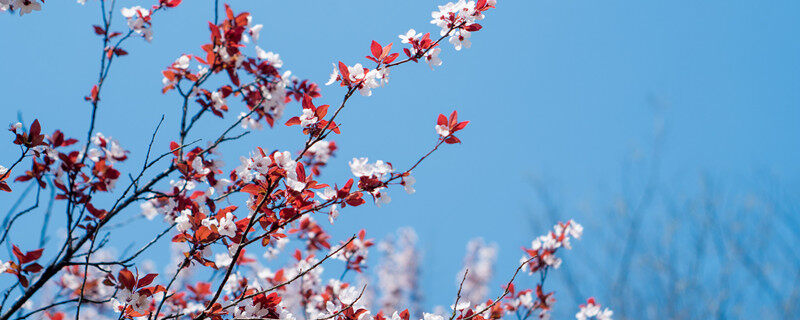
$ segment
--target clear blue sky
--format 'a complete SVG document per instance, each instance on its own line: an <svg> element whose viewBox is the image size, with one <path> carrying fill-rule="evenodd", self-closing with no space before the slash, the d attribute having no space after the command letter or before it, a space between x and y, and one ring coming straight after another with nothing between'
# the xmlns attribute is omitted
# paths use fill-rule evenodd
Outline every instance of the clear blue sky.
<svg viewBox="0 0 800 320"><path fill-rule="evenodd" d="M354 97L341 116L343 134L335 139L341 150L322 176L332 182L349 178L348 159L364 156L389 161L402 168L412 163L433 144L435 115L458 109L462 119L473 121L460 136L464 144L444 147L417 170L417 193L409 196L396 188L391 205L380 208L369 206L344 211L332 231L341 238L364 227L377 239L403 225L417 228L425 251L425 284L431 304L449 304L467 239L480 236L500 244L499 273L504 280L519 260L521 247L542 230L531 230L529 219L540 219L543 226L551 223L535 208L529 178L540 175L570 195L563 199L574 204L608 186L618 186L622 163L650 151L656 114L664 120L666 130L662 159L665 174L691 178L704 171L737 178L763 169L796 185L800 172L800 46L800 3L793 1L499 1L498 8L489 13L482 30L472 36L473 47L457 52L445 44L441 67L432 72L426 65L407 65L393 71L388 86L374 91L373 97ZM22 17L3 15L0 19L2 31L0 117L10 124L20 111L25 120L39 118L48 133L57 128L83 140L90 106L82 99L96 79L100 42L90 27L100 22L96 0L89 0L85 7L70 1L48 1L43 11ZM282 56L285 69L321 84L326 82L332 61L363 62L371 40L400 43L397 35L413 28L425 32L437 30L427 22L437 1L234 1L234 10L250 10L256 23L264 24L259 45ZM191 0L154 18L154 42L130 41L126 48L131 54L116 61L102 97L97 131L115 137L132 152L129 166L139 166L148 138L162 113L167 117L159 139L162 150L177 134L179 104L175 94L161 95L161 70L182 53L197 53L208 38L207 21L213 18L211 1ZM254 134L223 149L230 164L256 146L296 151L300 141L295 129L278 126ZM342 88L324 86L322 102L334 104L341 100ZM16 156L16 148L4 142L0 162L6 164ZM587 224L584 242L591 244L597 223ZM200 124L214 134L219 122L207 121ZM119 14L114 25L124 28ZM3 208L10 198L0 195ZM292 103L286 113L300 109ZM118 1L126 7L135 1Z"/></svg>

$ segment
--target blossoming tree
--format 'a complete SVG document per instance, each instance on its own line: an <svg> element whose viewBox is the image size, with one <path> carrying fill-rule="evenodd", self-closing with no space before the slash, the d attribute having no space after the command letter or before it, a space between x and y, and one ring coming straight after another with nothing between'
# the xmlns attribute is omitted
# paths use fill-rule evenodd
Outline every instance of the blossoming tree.
<svg viewBox="0 0 800 320"><path fill-rule="evenodd" d="M36 121L10 125L11 141L20 148L17 160L0 169L0 188L5 202L24 185L37 190L36 204L22 210L11 209L0 242L6 242L9 234L26 227L15 223L21 216L39 213L39 192L49 189L64 207L66 233L62 243L38 248L14 248L0 271L17 279L3 294L0 319L200 319L408 320L412 317L428 320L456 319L547 318L556 298L543 287L548 272L562 264L557 252L581 236L582 227L573 221L557 224L554 229L534 240L496 297L489 298L488 280L494 272L494 246L472 241L451 310L425 313L416 299L418 259L413 231L401 232L399 241L380 243L388 261L379 268L380 303L373 305L365 295L368 284L349 283L344 276L325 280L321 271L328 260L342 260L346 272L363 273L372 241L363 231L345 240L332 240L320 220L333 224L341 211L373 202L378 206L390 203L389 189L400 187L409 193L415 193L413 171L442 146L461 143L456 134L468 126L454 110L435 119L435 144L414 163L399 165L357 157L348 163L354 177L346 181L321 181L320 174L337 149L334 136L345 133L335 121L354 95L368 96L388 83L391 69L422 62L433 68L442 64L441 55L445 39L457 51L471 46L470 36L484 27L479 23L496 4L493 0L463 1L438 6L430 21L439 29L433 34L412 29L400 35L398 47L386 40L370 42L366 58L360 63L335 62L327 84L340 86L343 97L332 109L321 97L317 83L291 76L276 53L265 51L257 45L262 26L248 12L237 12L227 5L209 24L209 40L196 50L182 54L163 70L163 94L175 95L181 110L180 130L168 146L154 143L161 124L154 131L141 165L124 166L129 153L118 141L95 130L95 119L113 63L128 53L124 45L138 38L151 41L161 13L180 9L181 0L161 0L149 7L115 8L115 0L100 0L101 23L92 27L103 45L99 76L84 98L91 107L88 132L83 140ZM137 251L118 257L108 253L109 224L118 223L120 212L140 209L161 231ZM279 126L305 137L304 143L285 151L274 146L254 146L234 169L223 166L222 146L254 130ZM175 244L176 255L167 274L147 273L139 262L154 244L166 241ZM205 147L186 139L201 118L214 117L227 122L226 129L210 137ZM43 9L39 0L0 0L0 9L22 15ZM590 298L575 316L579 319L610 319L612 313ZM284 255L291 261L287 266L267 268L253 253L261 253L266 258ZM539 277L536 288L520 289L513 284L520 272ZM112 17L119 13L128 25L121 31L112 27ZM240 204L225 206L238 197L243 198ZM292 242L296 250L283 250ZM385 281L390 276L401 281Z"/></svg>

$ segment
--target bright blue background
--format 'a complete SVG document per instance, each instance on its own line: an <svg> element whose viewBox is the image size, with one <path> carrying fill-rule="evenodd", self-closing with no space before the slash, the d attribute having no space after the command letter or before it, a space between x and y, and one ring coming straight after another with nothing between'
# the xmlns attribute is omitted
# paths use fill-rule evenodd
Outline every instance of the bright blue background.
<svg viewBox="0 0 800 320"><path fill-rule="evenodd" d="M409 166L436 142L433 127L436 115L458 109L462 120L472 120L468 128L459 135L464 144L444 147L415 171L418 192L410 196L395 188L392 204L379 209L371 205L345 210L332 231L340 239L364 227L377 239L404 225L417 228L425 254L424 281L429 305L450 305L466 240L480 236L500 244L497 285L515 268L523 246L554 222L541 212L533 195L530 177L539 177L563 192L564 216L575 216L585 223L585 238L574 246L596 247L604 221L577 208L597 206L596 198L617 195L625 163L650 156L655 128L664 127L660 158L662 175L695 189L698 175L707 172L736 181L765 172L796 187L800 152L800 44L800 3L793 1L501 1L472 38L474 47L457 52L445 43L441 57L445 63L432 72L427 65L406 65L392 71L389 86L375 90L372 97L355 96L341 115L343 134L335 139L341 150L325 171L323 181L342 182L350 176L347 160L362 156L394 162L399 169ZM20 111L25 122L38 117L47 133L57 128L83 140L90 106L82 100L96 80L100 41L89 26L99 23L98 1L89 0L85 7L70 1L48 1L43 11L22 17L3 15L0 21L2 31L0 117L10 124ZM397 35L411 28L426 32L439 32L428 20L437 2L354 1L348 2L298 1L234 1L234 10L251 12L255 23L265 24L259 43L265 50L278 52L292 74L324 84L333 62L364 63L371 39L400 45ZM161 152L177 134L179 101L176 94L161 95L161 70L183 53L196 53L208 39L207 21L213 18L211 1L186 1L178 8L159 14L154 20L154 42L133 39L125 47L131 54L116 60L103 93L96 130L116 138L132 152L127 168L139 167L148 140L162 113L167 117L156 145ZM260 131L222 149L231 169L239 157L257 146L297 151L301 139L295 128L278 127ZM202 121L193 138L215 138L221 126L217 119ZM343 89L324 86L321 102L338 105ZM9 142L0 146L4 166L16 158L17 150ZM565 263L582 264L581 251L567 252ZM562 308L574 313L572 301L564 295ZM299 112L297 103L287 107L287 117ZM8 195L0 195L4 208L12 201ZM115 26L125 27L117 9ZM235 104L229 115L238 115L242 106ZM153 234L162 226L144 225ZM134 1L121 1L121 7L133 5Z"/></svg>

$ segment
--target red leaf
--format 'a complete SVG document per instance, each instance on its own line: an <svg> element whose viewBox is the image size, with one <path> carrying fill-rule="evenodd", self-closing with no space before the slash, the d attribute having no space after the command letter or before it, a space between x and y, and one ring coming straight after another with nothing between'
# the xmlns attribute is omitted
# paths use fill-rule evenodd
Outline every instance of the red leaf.
<svg viewBox="0 0 800 320"><path fill-rule="evenodd" d="M480 24L476 23L470 25L468 25L463 28L466 30L472 32L478 31L482 29L482 27Z"/></svg>
<svg viewBox="0 0 800 320"><path fill-rule="evenodd" d="M241 190L243 192L255 195L261 193L262 190L261 187L255 184L247 184L249 185L245 185Z"/></svg>
<svg viewBox="0 0 800 320"><path fill-rule="evenodd" d="M387 57L383 59L383 62L386 64L388 64L394 61L399 55L399 53L394 53L387 56Z"/></svg>
<svg viewBox="0 0 800 320"><path fill-rule="evenodd" d="M340 61L339 64L338 63L340 73L343 80L344 81L349 81L346 79L349 79L349 72L347 67L344 63Z"/></svg>
<svg viewBox="0 0 800 320"><path fill-rule="evenodd" d="M147 286L152 283L155 278L156 278L157 274L147 274L139 280L136 286L140 288L143 287Z"/></svg>
<svg viewBox="0 0 800 320"><path fill-rule="evenodd" d="M447 116L446 118L443 114L439 114L438 118L437 119L437 125L447 125Z"/></svg>
<svg viewBox="0 0 800 320"><path fill-rule="evenodd" d="M36 250L30 251L25 254L25 255L26 260L21 262L26 263L34 261L39 259L42 255L44 249L42 248L41 248Z"/></svg>
<svg viewBox="0 0 800 320"><path fill-rule="evenodd" d="M41 127L39 122L38 119L35 119L30 128L29 135L31 137L38 136L41 132Z"/></svg>
<svg viewBox="0 0 800 320"><path fill-rule="evenodd" d="M327 108L328 110L329 105L323 105L318 107L315 113L318 118L321 119L325 117L327 113Z"/></svg>
<svg viewBox="0 0 800 320"><path fill-rule="evenodd" d="M37 263L33 263L24 268L23 271L28 272L36 273L40 272L43 268L42 266Z"/></svg>
<svg viewBox="0 0 800 320"><path fill-rule="evenodd" d="M12 251L13 253L20 262L26 257L16 245L12 245Z"/></svg>
<svg viewBox="0 0 800 320"><path fill-rule="evenodd" d="M177 142L173 141L171 141L170 144L170 150L172 150L172 153L177 157L179 154L179 150L180 146Z"/></svg>
<svg viewBox="0 0 800 320"><path fill-rule="evenodd" d="M470 121L464 121L459 123L453 128L452 132L455 132L464 129Z"/></svg>
<svg viewBox="0 0 800 320"><path fill-rule="evenodd" d="M135 278L133 274L128 270L126 269L122 269L124 270L119 271L118 278L123 287L130 289L134 289L133 288L135 284Z"/></svg>
<svg viewBox="0 0 800 320"><path fill-rule="evenodd" d="M305 109L314 109L314 105L313 104L312 99L309 95L305 94L303 96L302 103L302 107Z"/></svg>
<svg viewBox="0 0 800 320"><path fill-rule="evenodd" d="M384 47L383 47L382 51L381 56L380 58L382 59L388 56L391 51L391 50L393 43L391 43Z"/></svg>
<svg viewBox="0 0 800 320"><path fill-rule="evenodd" d="M299 180L297 181L305 182L306 175L305 172L304 165L301 163L297 163L296 170L297 177Z"/></svg>
<svg viewBox="0 0 800 320"><path fill-rule="evenodd" d="M228 19L234 19L235 17L232 10L227 3L226 5L225 3L226 16L227 14Z"/></svg>
<svg viewBox="0 0 800 320"><path fill-rule="evenodd" d="M297 125L301 124L299 117L292 117L294 118L290 118L285 124L287 126Z"/></svg>
<svg viewBox="0 0 800 320"><path fill-rule="evenodd" d="M119 56L123 56L128 54L128 52L120 48L115 48L113 52L114 52L115 55Z"/></svg>
<svg viewBox="0 0 800 320"><path fill-rule="evenodd" d="M382 46L380 44L373 40L371 44L371 52L374 57L380 59L382 54L383 50Z"/></svg>
<svg viewBox="0 0 800 320"><path fill-rule="evenodd" d="M228 214L227 213L235 211L238 207L236 206L231 206L224 208L219 211L219 214L224 215Z"/></svg>
<svg viewBox="0 0 800 320"><path fill-rule="evenodd" d="M103 35L105 32L103 28L99 26L95 25L93 25L94 31L97 35Z"/></svg>
<svg viewBox="0 0 800 320"><path fill-rule="evenodd" d="M457 118L458 116L457 111L454 110L452 114L450 115L448 127L452 128L456 126L457 122Z"/></svg>
<svg viewBox="0 0 800 320"><path fill-rule="evenodd" d="M455 136L452 135L445 139L445 141L447 144L451 144L460 143L461 141Z"/></svg>

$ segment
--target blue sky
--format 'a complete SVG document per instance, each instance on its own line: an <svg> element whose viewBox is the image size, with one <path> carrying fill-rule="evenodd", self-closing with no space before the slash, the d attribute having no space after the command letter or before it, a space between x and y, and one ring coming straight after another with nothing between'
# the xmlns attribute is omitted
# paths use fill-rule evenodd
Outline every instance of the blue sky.
<svg viewBox="0 0 800 320"><path fill-rule="evenodd" d="M350 176L347 160L361 156L389 161L404 169L435 143L435 115L458 109L461 119L472 121L460 136L463 144L444 147L416 170L417 193L409 196L396 189L391 204L382 208L370 206L345 211L332 230L340 239L363 228L378 239L402 226L413 226L419 234L425 254L425 283L431 304L449 304L467 239L481 236L500 245L498 284L512 271L520 256L519 249L544 230L532 230L530 220L546 225L552 224L536 207L530 177L540 177L565 192L562 198L573 210L593 197L616 194L624 163L648 156L653 147L654 128L664 126L660 166L665 176L692 185L703 172L736 179L767 171L796 187L799 175L800 135L800 45L795 36L800 27L800 3L793 1L670 1L500 1L472 39L473 47L457 52L446 44L441 55L444 64L432 72L427 65L406 65L393 71L388 86L374 91L373 97L354 97L341 116L343 134L335 139L341 150L322 178L342 182ZM21 17L5 15L0 20L3 37L0 117L10 124L20 112L25 120L39 118L48 133L55 127L83 140L88 122L89 105L82 99L96 79L100 42L89 26L100 23L96 0L83 7L71 1L48 1L43 11ZM438 31L427 22L438 1L361 1L339 2L305 1L234 1L233 9L250 11L256 23L265 24L259 43L266 50L280 53L285 69L321 84L326 81L332 62L363 63L371 40L400 43L397 35L413 28L425 32ZM207 21L213 18L211 1L188 1L154 18L154 42L128 41L130 55L116 60L104 92L98 118L98 131L117 139L132 152L129 166L138 167L153 129L163 113L166 120L157 143L163 150L177 134L179 104L176 94L161 95L161 71L182 53L196 53L208 37ZM294 129L278 126L256 133L223 149L229 164L256 147L296 150L301 140ZM321 102L333 104L341 100L342 88L323 87ZM7 164L16 156L16 149L9 143L1 145L0 163ZM201 122L208 138L219 132L219 120ZM594 231L603 223L587 223L584 242L592 244ZM0 203L11 203L9 197L0 195ZM293 103L286 114L300 111ZM114 25L124 28L119 14ZM568 262L583 263L578 256ZM125 7L134 1L118 1Z"/></svg>

